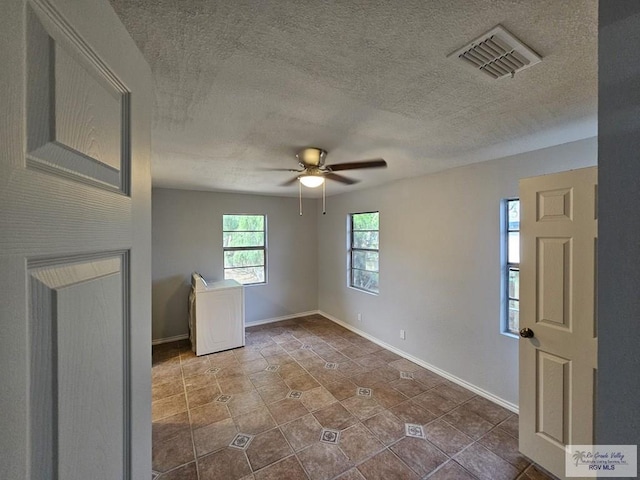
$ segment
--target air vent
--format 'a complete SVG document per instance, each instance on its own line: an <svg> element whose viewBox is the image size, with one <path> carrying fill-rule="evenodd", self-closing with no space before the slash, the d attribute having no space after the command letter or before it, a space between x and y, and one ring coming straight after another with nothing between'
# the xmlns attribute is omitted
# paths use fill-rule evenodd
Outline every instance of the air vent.
<svg viewBox="0 0 640 480"><path fill-rule="evenodd" d="M495 79L502 78L508 76L512 77L518 72L540 62L541 58L534 51L519 40L503 27L498 25L469 44L452 53L448 57L458 58L467 64Z"/></svg>

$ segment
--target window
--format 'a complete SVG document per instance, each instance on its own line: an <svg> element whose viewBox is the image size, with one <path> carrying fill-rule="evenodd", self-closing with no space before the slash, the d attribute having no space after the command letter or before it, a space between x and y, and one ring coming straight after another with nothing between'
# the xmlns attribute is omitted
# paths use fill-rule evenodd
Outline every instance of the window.
<svg viewBox="0 0 640 480"><path fill-rule="evenodd" d="M243 285L266 283L266 219L264 215L223 215L223 263L225 279L234 279Z"/></svg>
<svg viewBox="0 0 640 480"><path fill-rule="evenodd" d="M349 285L354 288L377 294L379 290L379 212L370 212L368 213L362 213L350 214L350 276Z"/></svg>
<svg viewBox="0 0 640 480"><path fill-rule="evenodd" d="M519 266L520 262L520 203L519 199L509 199L505 201L505 232L506 260L504 275L505 275L506 293L505 297L506 301L505 311L506 319L505 331L509 333L518 334L519 328L519 276L520 270Z"/></svg>

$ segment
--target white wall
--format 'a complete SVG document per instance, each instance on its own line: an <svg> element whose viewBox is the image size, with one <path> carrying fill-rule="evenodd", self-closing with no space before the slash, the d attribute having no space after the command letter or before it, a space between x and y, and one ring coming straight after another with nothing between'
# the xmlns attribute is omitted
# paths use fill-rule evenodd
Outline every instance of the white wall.
<svg viewBox="0 0 640 480"><path fill-rule="evenodd" d="M513 404L518 404L518 340L499 333L501 313L500 202L504 197L518 196L518 179L526 177L595 165L597 158L597 140L593 138L519 155L450 170L442 173L404 180L380 187L329 197L327 216L318 215L319 255L319 309L360 329L422 360ZM349 212L380 211L381 236L380 265L380 294L375 296L346 287L346 225ZM406 340L399 340L399 329L406 329ZM357 323L357 313L362 313L362 323Z"/></svg>
<svg viewBox="0 0 640 480"><path fill-rule="evenodd" d="M267 214L267 254L268 284L245 287L245 316L248 323L317 309L317 226L316 200L305 200L305 214L301 217L298 212L298 198L292 198L165 189L154 189L152 193L152 293L153 339L167 338L188 333L187 304L191 273L198 270L206 279L221 280L223 273L222 248L222 214Z"/></svg>

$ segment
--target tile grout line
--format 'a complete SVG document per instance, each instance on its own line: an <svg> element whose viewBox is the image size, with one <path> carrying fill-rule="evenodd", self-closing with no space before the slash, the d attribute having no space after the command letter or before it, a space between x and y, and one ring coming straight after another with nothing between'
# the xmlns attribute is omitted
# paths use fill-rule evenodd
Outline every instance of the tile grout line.
<svg viewBox="0 0 640 480"><path fill-rule="evenodd" d="M183 368L182 370L182 354L180 357L181 368L181 372L183 384L185 398L185 402L187 409L187 414L189 422L189 428L191 439L192 447L194 462L196 470L196 476L197 480L200 480L199 466L193 428L191 420L191 409L189 405L187 389L186 388L186 381Z"/></svg>
<svg viewBox="0 0 640 480"><path fill-rule="evenodd" d="M309 479L313 478L312 477L305 467L302 461L298 457L298 452L294 449L286 435L282 432L281 427L287 425L296 421L307 415L303 415L303 416L292 420L284 424L280 425L275 422L279 430L285 439L285 440L291 449L296 460L299 464ZM291 355L289 351L287 351L283 348L288 356L292 358L296 364L300 366L301 368L317 382L321 385L318 381L304 366L300 365L297 359ZM312 446L310 445L300 450L301 452ZM313 416L313 412L310 411L306 414L309 414ZM285 384L287 382L281 377L280 377ZM307 332L311 333L305 328L307 327L303 327ZM304 345L304 342L301 342L301 346ZM278 462L273 462L272 465ZM266 409L270 412L268 408ZM282 461L283 459L279 460ZM267 362L268 364L268 359ZM337 403L337 398L336 401ZM274 420L275 421L275 417Z"/></svg>
<svg viewBox="0 0 640 480"><path fill-rule="evenodd" d="M250 475L252 475L279 463L292 456L293 456L307 476L311 479L311 472L308 472L304 465L301 461L299 455L313 446L316 443L311 443L300 450L296 452L289 439L284 433L284 428L288 425L307 415L311 415L315 418L314 414L318 411L331 405L338 404L344 407L343 401L347 399L340 400L327 390L325 384L345 381L350 382L359 387L358 383L354 382L353 377L373 372L385 367L389 367L389 364L399 359L385 360L384 363L373 367L360 364L357 360L357 358L375 355L381 351L386 351L382 347L373 352L368 352L359 357L353 358L343 353L343 349L349 349L349 344L355 348L360 348L358 344L349 339L338 334L331 328L325 328L324 324L320 323L317 328L308 328L316 326L312 323L317 318L302 317L298 319L293 319L295 324L278 327L280 333L273 335L270 333L271 329L267 328L256 330L263 333L256 343L246 345L248 354L241 356L237 355L237 352L232 350L234 360L238 365L241 377L247 380L251 388L251 392L257 393L260 398L262 406L254 408L235 417L231 413L229 406L225 405L229 418L231 418L236 431L240 431L240 426L237 422L237 418L243 415L248 415L259 410L266 409L268 419L272 422L274 426L254 435L261 435L277 429L279 433L284 439L291 453L256 470L255 471L249 460L246 450L244 452L244 457L249 467ZM417 394L409 395L411 389L407 390L407 394L391 386L388 387L405 397L402 401L389 407L384 406L389 402L382 404L374 395L375 404L381 407L382 411L366 417L362 418L348 409L346 409L354 419L356 423L344 429L341 429L341 432L347 431L357 425L364 427L364 431L383 446L381 449L360 459L357 463L349 457L341 445L338 443L338 450L351 462L353 462L352 466L337 475L336 479L352 469L359 471L358 467L386 450L390 451L392 455L410 470L420 476L420 474L410 466L401 458L391 448L406 438L406 434L387 445L382 441L380 436L373 432L364 422L385 412L388 412L400 421L403 420L390 410L396 406L411 402L433 415L433 419L422 425L427 426L435 422L441 421L445 425L453 430L471 438L471 442L457 452L450 456L439 447L428 440L425 435L425 440L446 458L444 462L423 477L423 479L430 478L434 475L447 464L451 462L455 465L475 478L477 477L454 459L475 445L492 453L507 465L511 466L514 471L518 471L516 479L523 479L527 471L532 470L536 464L526 457L522 456L528 463L521 469L519 468L501 455L482 443L482 440L500 427L502 434L507 435L510 439L516 438L511 433L512 425L509 430L502 427L505 423L517 415L511 412L504 418L496 423L491 418L499 418L499 412L493 412L490 408L486 408L481 404L475 407L469 407L470 403L479 398L485 398L465 388L461 387L454 383L455 386L469 392L473 396L459 403L454 399L460 397L451 392L451 397L443 395L436 389L443 385L447 386L450 382L444 382L431 385L432 380L422 379L427 383L423 384L418 379L412 379L422 388L426 389ZM329 393L333 401L329 405L325 405L312 411L307 408L307 413L279 425L268 406L282 400L282 399L275 402L267 403L258 390L257 384L249 377L253 374L260 373L260 371L250 373L242 366L257 359L266 362L267 366L272 364L269 358L278 355L286 355L286 360L277 360L279 365L281 361L285 361L288 365L289 359L295 367L300 369L300 375L308 375L318 386L304 391L305 393L316 388L321 388ZM474 414L492 426L476 438L466 434L455 425L450 423L451 419L444 419L453 412L459 408ZM337 370L341 377L338 378L322 376L323 380L311 373L310 369L313 369L317 374L321 374L323 370L316 369L313 360L317 359L319 364L321 360L326 363L330 360L335 361L337 354L345 359L336 363L352 363L363 371L353 374L353 369L349 370L351 375L346 374L343 370ZM199 463L195 442L194 429L191 422L192 418L191 411L188 400L188 395L186 386L187 378L182 367L189 364L190 359L186 359L183 351L179 356L181 370L180 371L183 391L186 405L191 437L191 446L193 453L194 462L196 469L196 475L198 479L200 478ZM431 410L415 400L418 396L428 392L437 395L448 401L456 403L454 407L439 415L435 413ZM310 349L314 356L310 358L295 356L291 354L301 350L303 345L307 344L310 340L315 347ZM277 346L281 349L270 355L265 355L261 351L273 346ZM163 477L168 473L190 464L192 462L187 462L160 474L159 479ZM294 340L300 344L294 349L282 347L283 345ZM218 392L222 392L219 375L213 375ZM277 374L279 379L286 387L291 388L279 371ZM205 361L209 364L213 361L211 357L207 356ZM283 337L278 339L279 341L273 339L281 335L288 335L290 338ZM315 350L321 350L329 359L324 358L321 353ZM489 400L489 404L494 404L498 407L505 408ZM221 450L221 449L206 453L211 455ZM257 358L251 359L255 351ZM456 417L451 417L457 421L463 421ZM344 345L340 350L335 346ZM499 441L499 438L495 438L490 441ZM369 364L376 363L373 358ZM480 427L474 431L483 431ZM196 371L199 367L195 367L192 371ZM436 373L433 374L438 377L443 378ZM360 336L363 340L369 340L364 337ZM392 396L390 402L396 399ZM394 369L400 370L394 365ZM431 399L425 399L427 403ZM487 416L483 413L477 412L486 412ZM230 378L236 377L233 374ZM291 378L297 375L290 375ZM300 335L300 339L295 335ZM363 348L368 346L363 344ZM484 425L480 424L482 427L486 428ZM355 395L351 395L348 399ZM171 415L167 415L164 419Z"/></svg>
<svg viewBox="0 0 640 480"><path fill-rule="evenodd" d="M391 453L390 445L386 445L380 441L379 437L374 434L370 431L359 417L355 415L347 409L347 410L357 421L355 425L360 424L376 438L383 445L383 449L367 457L363 460L356 464L355 461L352 468L354 468L357 470L358 465L363 464L371 458L385 450L389 450ZM292 357L297 364L321 386L326 389L319 379L312 374L307 368L299 363L298 359ZM329 344L328 342L324 341L324 342L337 353L344 356L350 361L363 368L368 368L359 364L356 360L345 355ZM328 361L318 353L312 347L311 349L312 353L326 362ZM350 458L349 457L340 446L339 443L337 446L340 450L345 456L346 458ZM298 459L299 463L302 465L303 469L307 475L311 478L309 474L300 460ZM333 394L330 395L337 401L333 403L338 403L342 405L342 401L338 400ZM346 376L340 372L344 379L350 380L351 377ZM310 445L300 450L300 452L304 451L312 447ZM375 370L375 368L366 369L364 373ZM354 426L352 425L340 431L343 432ZM342 472L337 475L333 478L339 478L344 472ZM345 339L345 341L349 342L352 346L357 346L350 341ZM297 459L297 453L294 449L294 453ZM370 355L372 353L368 353L362 356ZM356 389L360 386L356 384ZM309 412L309 413L313 415L313 412ZM409 467L412 472L414 470ZM290 352L286 352L290 355L291 357ZM376 403L379 404L376 399ZM371 417L376 416L372 415ZM398 442L394 442L394 444L396 443ZM349 347L344 347L347 348ZM371 352L374 353L376 352Z"/></svg>
<svg viewBox="0 0 640 480"><path fill-rule="evenodd" d="M495 455L502 460L515 469L517 469L517 467L510 463L510 462L491 450L487 447L480 443L480 439L481 439L488 433L494 429L491 429L482 436L475 440L455 454L455 457L459 455L470 448L474 445L477 445L487 450ZM455 461L457 465L464 469L466 471L470 473L474 477L478 477L472 474L465 466L461 464L452 456L451 460ZM522 471L518 471L518 474L515 480L516 480L533 464L529 463Z"/></svg>
<svg viewBox="0 0 640 480"><path fill-rule="evenodd" d="M403 439L399 439L391 445L386 445L381 441L380 441L379 437L369 430L363 422L363 419L361 419L356 415L355 415L347 409L347 410L357 421L357 423L346 428L341 431L345 431L351 428L355 425L359 424L363 426L370 433L383 445L383 449L367 457L363 460L356 464L355 461L352 468L357 469L358 465L360 465L364 463L378 454L385 450L388 450L395 455L395 454L390 448L390 446L395 444ZM309 372L307 368L300 364L298 360L294 357L292 357L300 367L325 389L327 389L320 382L318 378L314 376L311 372ZM361 365L354 359L353 359L344 355L342 355L350 361L355 363L363 368L368 368ZM321 355L314 351L312 346L311 351L321 359L327 361ZM345 456L345 457L349 458L349 457L340 446L339 443L337 446L340 450ZM330 345L325 341L329 347L338 353L343 354ZM307 474L309 475L301 461L298 458L298 460ZM375 367L364 371L364 373L375 370ZM304 448L305 449L300 450L301 452L312 447L310 445ZM337 478L346 472L342 472L333 478ZM342 405L341 401L335 398L336 402L333 403L339 403ZM373 353L368 353L362 356L366 356L377 352L371 352ZM349 380L351 378L344 375L344 378ZM403 459L398 458L402 463L406 465L407 464L401 460ZM412 468L407 465L410 470L416 472ZM297 459L297 453L294 449L294 453ZM376 415L371 415L371 417L367 417L367 419L372 417ZM356 384L356 388L361 387ZM411 400L408 397L406 401ZM289 351L286 352L291 356ZM376 399L376 403L381 406L377 401ZM313 414L313 412L309 412L309 414ZM292 420L289 424L296 420ZM348 342L350 343L355 346L352 342ZM385 365L389 365L386 362ZM389 410L386 407L385 410ZM332 395L333 399L335 397ZM284 438L286 439L288 443L288 439ZM451 457L446 456L449 458ZM347 341L349 340L344 340ZM402 437L405 438L407 437Z"/></svg>
<svg viewBox="0 0 640 480"><path fill-rule="evenodd" d="M514 465L508 460L500 455L499 453L494 451L480 442L482 439L495 430L500 427L500 425L510 417L507 418L495 425L487 432L477 439L476 443L485 448L499 457L517 469L518 467ZM527 460L528 464L520 471L520 475L527 470L530 466L534 464L532 460L519 452L522 457ZM507 433L511 438L515 438L513 437Z"/></svg>
<svg viewBox="0 0 640 480"><path fill-rule="evenodd" d="M310 473L305 467L303 463L298 456L298 453L302 452L312 447L312 445L308 445L297 452L290 443L288 438L282 432L281 427L290 424L303 417L299 417L286 423L281 425L277 425L277 427L281 432L287 443L291 449L293 453L293 455L296 459L307 476L308 478L312 478ZM321 387L327 389L320 383L319 379L314 376L308 369L299 363L298 359L291 355L290 351L286 351L289 357L293 358L294 362L316 381ZM322 357L311 348L312 353L318 357L324 360ZM332 403L342 403L329 392L336 401ZM345 457L349 458L343 450L337 445L340 450L345 456ZM337 478L347 471L341 472L333 478ZM312 411L308 411L307 415L312 415L315 418ZM301 346L304 345L305 343L301 341L296 337L296 341L297 340L301 342ZM306 327L302 327L310 334L312 334ZM286 381L284 378L280 377L285 383L286 385ZM353 468L357 468L355 464L354 464ZM293 350L300 350L301 348ZM275 462L270 465L276 464ZM319 409L314 410L318 411ZM293 336L295 337L295 333Z"/></svg>
<svg viewBox="0 0 640 480"><path fill-rule="evenodd" d="M273 416L267 404L264 401L266 410L276 426L261 433L260 434L269 432L277 429L280 433L291 450L292 454L263 466L263 467L255 471L248 457L246 450L244 451L247 462L252 473L253 474L267 468L280 462L292 455L293 455L307 476L311 478L298 457L296 452L286 436L282 431L281 427L297 420L301 417L292 420L286 423L279 424ZM284 353L293 359L295 363L305 370L306 374L310 373L300 365L295 358L290 355L290 353L279 344L271 339L274 343L284 350ZM267 362L267 365L271 365L268 360L261 352L262 348L258 352L262 359ZM248 375L245 374L251 383L254 390L259 394L255 385L251 380ZM280 378L286 385L286 381L281 377ZM309 412L306 414L310 414L313 412Z"/></svg>
<svg viewBox="0 0 640 480"><path fill-rule="evenodd" d="M318 382L320 386L323 386L313 374L307 370L307 368L300 364L298 360L294 357L291 356L290 352L285 349L285 353L292 358L293 358L294 362L316 381ZM369 429L363 424L361 419L357 416L353 417L359 422L357 423L362 424L369 432ZM277 422L273 421L276 423L276 427L273 428L273 429L278 428L282 434L281 427L287 424L277 425ZM313 351L313 353L321 359L327 361L322 356L317 353L318 352ZM354 362L364 368L368 368L361 365L355 360L348 357L349 361L350 361ZM331 348L338 353L340 353L340 352L325 341L323 342L327 344ZM297 452L292 448L293 455L295 455L299 462L299 460L297 457ZM286 436L283 435L289 446L291 447L291 446ZM231 417L233 421L236 426L237 426L237 422L236 424L235 419L232 415ZM380 451L382 451L389 448L391 445L387 446L384 446L383 450ZM374 369L376 368L369 368L369 369L364 372L376 370ZM258 352L264 360L268 362L260 352ZM252 472L254 471L252 466L251 466L250 462L248 462ZM338 446L345 456L347 456L345 452ZM338 399L334 399L337 401L333 403L341 403ZM309 330L304 327L306 331L313 335ZM373 354L374 352L370 353L368 353L363 356L365 356ZM380 439L372 433L374 432L370 432L375 438ZM254 385L252 381L251 383L255 391L255 383ZM270 416L271 416L271 412L267 407L267 411L268 411ZM351 378L349 377L344 376L345 380ZM298 419L294 419L295 420L286 423L291 423ZM376 454L373 455L366 458L368 459L375 455ZM363 462L367 460L365 460L359 463L360 464L365 463ZM282 376L281 378L282 380L286 382ZM310 411L308 414L312 414L314 413ZM197 454L193 456L197 459ZM351 412L348 412L352 415L355 415ZM184 373L183 376L183 384L184 382ZM276 344L282 346L276 342L275 341ZM247 376L245 372L245 377L246 375L248 379L248 374ZM186 389L185 391L185 398L186 396ZM306 448L302 450L301 451L307 450L306 449ZM263 468L269 467L268 466L268 465L264 467ZM355 345L353 343L349 342L353 345ZM407 401L411 399L407 398ZM190 409L189 411L189 417L190 415ZM351 428L350 426L346 429ZM296 340L300 341L298 340L296 336ZM266 431L271 431L272 429L269 430ZM195 445L194 447L194 452L195 450ZM356 467L354 463L354 468ZM372 417L374 416L376 415L372 415ZM262 432L260 433L264 433L266 432ZM394 444L396 443L398 442L394 442ZM272 463L276 463L278 462L274 462ZM347 341L349 340L344 340ZM293 349L296 350L298 349ZM216 380L217 382L217 377ZM192 431L193 433L193 428ZM246 456L246 451L245 454ZM376 452L379 453L381 452Z"/></svg>
<svg viewBox="0 0 640 480"><path fill-rule="evenodd" d="M404 464L413 472L419 475L419 473L417 472L412 468L408 465L399 457L395 453L391 448L394 445L398 443L404 438L406 438L406 436L405 436L386 446L383 442L384 447L381 451L368 457L364 460L357 464L360 465L364 463L371 458L382 451L387 450L390 452ZM439 416L436 416L432 421L425 424L425 426L431 423L441 419L448 425L455 429L456 431L460 431L454 426L449 424L443 417L447 415L449 412L454 410L466 404L478 396L479 395L475 394L473 396L457 405L448 412L445 413ZM447 458L447 461L443 462L436 470L442 467L442 466L450 461L454 461L453 456L450 456L435 445L430 442L428 444L432 445ZM380 438L370 431L363 422L363 420L358 417L354 415L355 418L357 418L359 424L361 424L378 440L380 440ZM468 448L475 443L478 443L479 439L483 437L481 437L477 439L473 439L473 441L468 445L464 448L455 454L456 455L457 455ZM316 377L314 377L312 373L307 370L304 366L300 365L303 369L317 381L320 383ZM350 361L354 362L364 368L368 368L359 364L356 360L349 357L347 357ZM435 389L439 385L434 385L434 386L425 390L425 392L430 391ZM413 397L409 397L401 403L404 403L412 400ZM496 425L493 425L491 429L484 434L483 436L490 431L497 427L497 423ZM338 448L348 457L346 454L338 444ZM366 371L372 371L376 369L375 367L373 368ZM377 352L373 352L365 355L363 356L366 356ZM434 412L429 411L431 410L426 409L426 410L435 415ZM341 353L337 349L333 348L336 352ZM323 358L319 355L314 351L313 353ZM344 377L350 380L351 378L352 377ZM375 416L375 415L370 416L372 417L368 417L366 418L371 418ZM357 468L357 465L354 464L354 468ZM342 402L336 399L338 403ZM388 366L388 362L384 364ZM431 476L432 472L428 475ZM390 410L386 408L385 408L385 410ZM464 467L460 466L465 470ZM350 413L353 415L352 411ZM296 358L296 362L298 363L297 360ZM509 465L511 465L508 461ZM527 467L525 467L525 471ZM471 476L475 477L475 475ZM329 346L332 348L334 347ZM381 368L381 365L380 367L377 368ZM358 387L357 383L356 386ZM484 417L480 417L483 418L484 420ZM463 433L464 435L464 432L460 432ZM424 439L427 441L429 440ZM447 397L442 397L445 398ZM347 427L350 428L352 427Z"/></svg>
<svg viewBox="0 0 640 480"><path fill-rule="evenodd" d="M183 389L183 393L185 401L186 410L187 416L189 420L189 427L192 446L193 452L194 460L175 466L170 469L160 473L156 478L160 480L168 473L172 472L192 463L194 463L196 470L196 474L199 479L198 467L192 428L191 427L191 415L190 410L188 404L188 400L186 388L186 383L183 370L182 369L182 357L180 353L179 356L180 376ZM169 417L173 415L168 415L161 418L157 420L160 420ZM175 397L182 394L176 394ZM176 414L182 413L181 411ZM169 396L164 398L170 398Z"/></svg>

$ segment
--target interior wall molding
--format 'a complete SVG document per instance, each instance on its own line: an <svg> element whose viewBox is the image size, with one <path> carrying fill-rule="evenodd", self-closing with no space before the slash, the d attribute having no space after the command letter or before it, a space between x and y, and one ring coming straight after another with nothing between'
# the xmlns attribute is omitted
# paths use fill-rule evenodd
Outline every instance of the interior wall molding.
<svg viewBox="0 0 640 480"><path fill-rule="evenodd" d="M189 334L181 334L175 336L156 339L152 339L152 345L156 345L178 341L186 339L189 339Z"/></svg>
<svg viewBox="0 0 640 480"><path fill-rule="evenodd" d="M311 311L301 312L293 314L278 317L274 317L257 321L245 323L245 327L248 327L261 325L297 318L304 316L315 315L313 314L318 314L321 312L318 310L313 310Z"/></svg>
<svg viewBox="0 0 640 480"><path fill-rule="evenodd" d="M518 405L511 403L483 389L430 364L419 358L414 356L367 333L325 312L319 310L316 312L337 324L395 353L400 356L457 384L501 406L514 413L519 413L519 409Z"/></svg>
<svg viewBox="0 0 640 480"><path fill-rule="evenodd" d="M376 337L349 324L321 310L313 310L311 311L301 312L284 316L270 318L245 324L245 327L249 327L273 323L296 318L318 314L347 329L395 353L400 356L457 384L501 406L514 413L519 413L519 409L518 405L505 400L485 390L462 379L428 363L423 360L381 340ZM184 334L176 336L152 340L152 345L157 345L190 338L188 334Z"/></svg>
<svg viewBox="0 0 640 480"><path fill-rule="evenodd" d="M245 323L245 327L249 327L267 324L297 318L302 316L306 316L320 313L317 309L312 311L301 312L283 316L269 318L252 322ZM187 333L178 335L164 338L152 339L152 345L157 345L187 339L188 339L190 334Z"/></svg>

